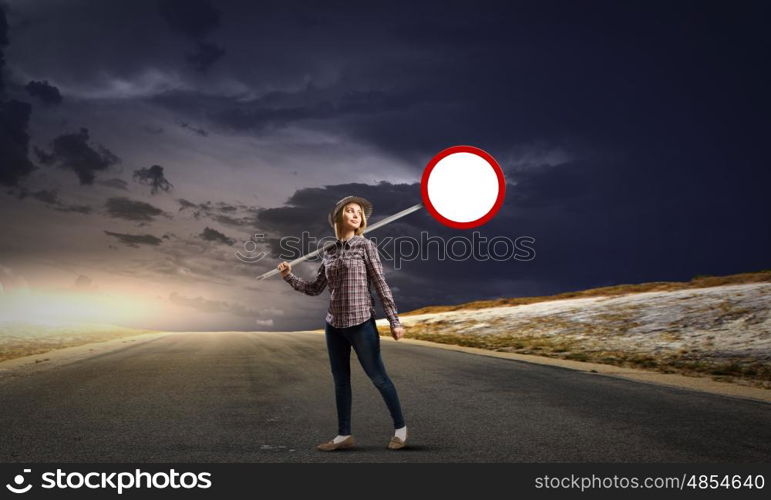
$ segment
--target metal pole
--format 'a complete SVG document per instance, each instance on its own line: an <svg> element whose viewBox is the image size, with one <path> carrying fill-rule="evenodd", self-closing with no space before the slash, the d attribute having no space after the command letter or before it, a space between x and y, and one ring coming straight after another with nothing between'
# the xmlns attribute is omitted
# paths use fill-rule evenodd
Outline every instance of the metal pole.
<svg viewBox="0 0 771 500"><path fill-rule="evenodd" d="M418 210L424 206L421 202L415 205L383 219L365 229L364 233L377 229L400 218ZM335 242L331 242L321 248L294 260L289 263L291 266L309 259L317 255L328 248L335 245ZM257 277L258 280L263 280L280 273L278 269L273 269Z"/></svg>

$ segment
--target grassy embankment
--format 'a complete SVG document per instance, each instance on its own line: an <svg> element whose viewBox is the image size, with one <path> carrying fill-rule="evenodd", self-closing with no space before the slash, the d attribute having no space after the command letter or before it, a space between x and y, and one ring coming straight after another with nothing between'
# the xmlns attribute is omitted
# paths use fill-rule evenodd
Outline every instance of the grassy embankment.
<svg viewBox="0 0 771 500"><path fill-rule="evenodd" d="M486 349L494 351L527 354L645 369L694 376L710 376L715 380L732 382L759 387L771 388L771 353L764 359L730 358L709 355L709 339L705 343L705 348L655 352L642 352L601 349L602 342L592 342L591 338L601 338L606 335L623 336L625 330L639 326L626 315L608 314L591 324L581 323L583 337L590 340L578 339L571 335L535 336L534 331L548 327L574 333L577 325L560 319L546 317L538 318L525 326L516 330L487 335L464 333L462 329L453 329L448 322L442 320L427 324L422 323L406 327L406 338ZM475 310L504 306L523 305L546 301L593 297L608 297L645 292L663 292L729 285L771 282L771 270L723 276L698 276L687 282L653 282L637 284L625 284L563 293L549 296L506 298L479 301L449 306L430 306L400 314L404 318L420 314ZM723 316L726 321L742 311L726 309ZM389 327L379 327L380 335L390 335ZM485 328L496 330L494 323ZM678 332L674 331L670 335L676 337Z"/></svg>
<svg viewBox="0 0 771 500"><path fill-rule="evenodd" d="M15 324L17 325L3 325L0 329L0 361L49 352L53 350L96 342L100 342L149 333L154 333L154 330L135 329L109 325L82 325L63 327L57 327Z"/></svg>

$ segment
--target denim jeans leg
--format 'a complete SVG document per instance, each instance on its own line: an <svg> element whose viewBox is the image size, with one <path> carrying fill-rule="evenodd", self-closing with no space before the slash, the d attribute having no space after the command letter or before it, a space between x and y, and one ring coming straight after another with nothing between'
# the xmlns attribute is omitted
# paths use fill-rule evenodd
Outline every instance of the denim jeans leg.
<svg viewBox="0 0 771 500"><path fill-rule="evenodd" d="M350 339L362 367L382 396L391 415L395 428L400 428L405 425L396 388L387 374L383 363L380 351L380 341L374 317L361 325L350 335Z"/></svg>
<svg viewBox="0 0 771 500"><path fill-rule="evenodd" d="M326 323L325 334L331 369L334 381L336 403L338 419L338 435L351 435L351 418L352 396L350 376L350 356L351 346L348 340L340 330Z"/></svg>

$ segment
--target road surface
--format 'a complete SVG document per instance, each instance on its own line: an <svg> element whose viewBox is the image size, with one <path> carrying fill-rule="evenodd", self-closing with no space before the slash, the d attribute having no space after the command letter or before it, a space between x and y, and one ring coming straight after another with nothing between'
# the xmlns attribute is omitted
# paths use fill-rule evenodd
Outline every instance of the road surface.
<svg viewBox="0 0 771 500"><path fill-rule="evenodd" d="M316 452L315 445L337 434L332 381L323 336L311 333L208 332L176 333L134 342L66 364L25 371L7 371L0 379L0 462L599 462L768 462L771 458L771 404L631 381L613 377L403 343L382 342L384 362L398 390L409 430L408 449L395 451L385 449L393 430L385 405L353 356L353 433L359 444L356 450L330 453Z"/></svg>

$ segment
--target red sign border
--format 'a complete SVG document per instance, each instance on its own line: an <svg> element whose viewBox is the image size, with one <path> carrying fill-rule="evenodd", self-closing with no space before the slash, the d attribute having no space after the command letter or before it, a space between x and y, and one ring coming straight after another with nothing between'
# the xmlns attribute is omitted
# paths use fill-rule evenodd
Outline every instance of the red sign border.
<svg viewBox="0 0 771 500"><path fill-rule="evenodd" d="M469 229L480 226L486 223L496 215L503 203L505 196L505 181L502 169L491 155L482 149L473 146L465 145L457 145L445 149L434 156L429 162L424 170L421 181L421 194L424 205L430 214L438 221L446 226L458 229ZM470 153L481 157L492 166L496 174L499 186L498 195L493 207L482 217L476 220L467 222L458 222L447 219L440 214L431 203L428 194L428 180L433 169L439 161L448 156L460 152Z"/></svg>

